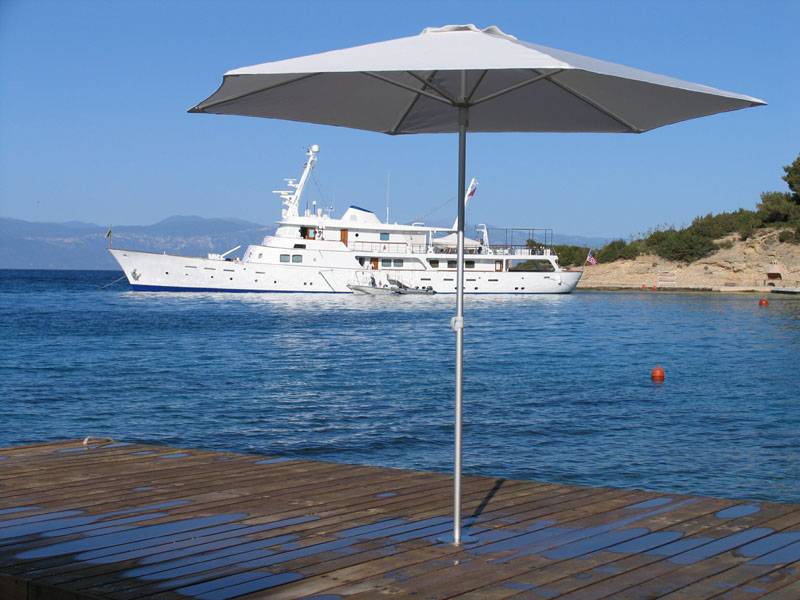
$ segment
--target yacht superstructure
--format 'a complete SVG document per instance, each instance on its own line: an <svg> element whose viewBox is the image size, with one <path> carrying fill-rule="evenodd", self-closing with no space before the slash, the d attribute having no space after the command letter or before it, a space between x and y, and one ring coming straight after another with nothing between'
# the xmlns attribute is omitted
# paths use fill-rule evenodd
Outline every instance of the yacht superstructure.
<svg viewBox="0 0 800 600"><path fill-rule="evenodd" d="M307 152L307 160L300 180L287 179L287 190L276 191L282 201L282 214L275 233L264 238L261 244L248 246L240 259L229 257L238 247L223 254L209 254L206 258L154 253L115 248L109 249L134 289L148 291L186 291L340 293L352 293L371 289L414 290L448 294L456 292L456 239L452 229L413 224L384 223L370 210L351 205L339 219L322 209L300 211L300 200L320 150L315 144ZM563 270L547 242L547 230L507 230L505 244L491 244L486 226L480 226L480 239L465 239L465 294L514 294L569 293L576 287L582 272ZM545 244L533 241L545 234Z"/></svg>

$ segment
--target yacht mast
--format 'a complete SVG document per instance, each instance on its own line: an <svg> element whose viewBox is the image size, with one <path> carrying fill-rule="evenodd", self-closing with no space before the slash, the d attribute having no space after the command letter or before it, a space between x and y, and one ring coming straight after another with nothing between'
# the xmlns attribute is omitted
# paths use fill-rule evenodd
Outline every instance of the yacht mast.
<svg viewBox="0 0 800 600"><path fill-rule="evenodd" d="M276 190L272 192L278 194L283 201L282 218L285 219L299 216L298 208L300 199L307 181L316 162L320 147L315 144L308 149L307 154L308 158L299 182L294 179L286 179L287 187L292 188L289 190Z"/></svg>

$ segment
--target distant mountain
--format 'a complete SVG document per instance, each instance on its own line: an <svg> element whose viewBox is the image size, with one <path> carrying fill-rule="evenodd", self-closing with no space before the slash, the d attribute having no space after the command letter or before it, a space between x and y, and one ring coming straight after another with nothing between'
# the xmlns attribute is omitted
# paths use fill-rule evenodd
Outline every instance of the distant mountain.
<svg viewBox="0 0 800 600"><path fill-rule="evenodd" d="M117 269L116 263L107 251L106 227L94 224L78 222L56 223L40 223L0 217L0 268L33 269ZM249 244L260 242L263 237L273 232L273 227L236 219L208 219L196 216L173 216L151 225L117 226L113 228L113 245L117 247L151 251L203 256L210 252L223 252L240 244L244 247Z"/></svg>
<svg viewBox="0 0 800 600"><path fill-rule="evenodd" d="M593 249L598 249L603 246L612 241L615 238L592 236L584 236L555 233L553 237L554 239L554 244L565 245L572 245L592 248Z"/></svg>
<svg viewBox="0 0 800 600"><path fill-rule="evenodd" d="M48 223L31 222L0 217L0 268L31 269L117 269L116 263L107 251L106 227L84 222ZM274 227L236 219L205 218L197 216L173 216L151 225L114 226L113 231L113 243L115 247L196 256L204 256L210 252L224 252L240 244L244 247L259 242L274 231ZM562 235L554 235L554 242L560 244L572 244L597 248L611 240L605 238ZM475 227L466 228L470 235ZM242 255L240 250L234 255Z"/></svg>

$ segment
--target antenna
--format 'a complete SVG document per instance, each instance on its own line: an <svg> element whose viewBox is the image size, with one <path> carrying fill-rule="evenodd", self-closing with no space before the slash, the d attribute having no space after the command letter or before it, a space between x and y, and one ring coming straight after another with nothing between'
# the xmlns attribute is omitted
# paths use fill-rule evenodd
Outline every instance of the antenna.
<svg viewBox="0 0 800 600"><path fill-rule="evenodd" d="M385 223L389 224L389 214L390 192L390 181L391 173L387 172L386 192L385 201L385 206L386 214Z"/></svg>

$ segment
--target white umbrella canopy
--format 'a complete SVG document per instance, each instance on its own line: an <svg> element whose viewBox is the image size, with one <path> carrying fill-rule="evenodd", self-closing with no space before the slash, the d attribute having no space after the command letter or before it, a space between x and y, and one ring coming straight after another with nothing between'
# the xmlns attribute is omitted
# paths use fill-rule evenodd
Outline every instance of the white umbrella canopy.
<svg viewBox="0 0 800 600"><path fill-rule="evenodd" d="M472 24L425 29L420 35L235 69L226 73L222 85L213 95L190 110L194 112L257 116L341 126L393 134L458 132L458 105L469 105L469 131L625 132L638 133L687 119L764 104L762 100L521 41L492 26L481 31ZM462 73L465 77L465 91L461 91Z"/></svg>
<svg viewBox="0 0 800 600"><path fill-rule="evenodd" d="M493 26L482 30L470 24L426 29L419 35L242 68L227 72L219 89L189 112L253 116L325 124L392 134L435 133L459 133L457 198L465 197L466 131L501 132L588 132L639 133L680 121L765 104L762 100L518 40ZM469 538L461 533L461 426L462 416L464 241L465 201L458 202L456 312L451 324L456 336L453 543L457 545Z"/></svg>

